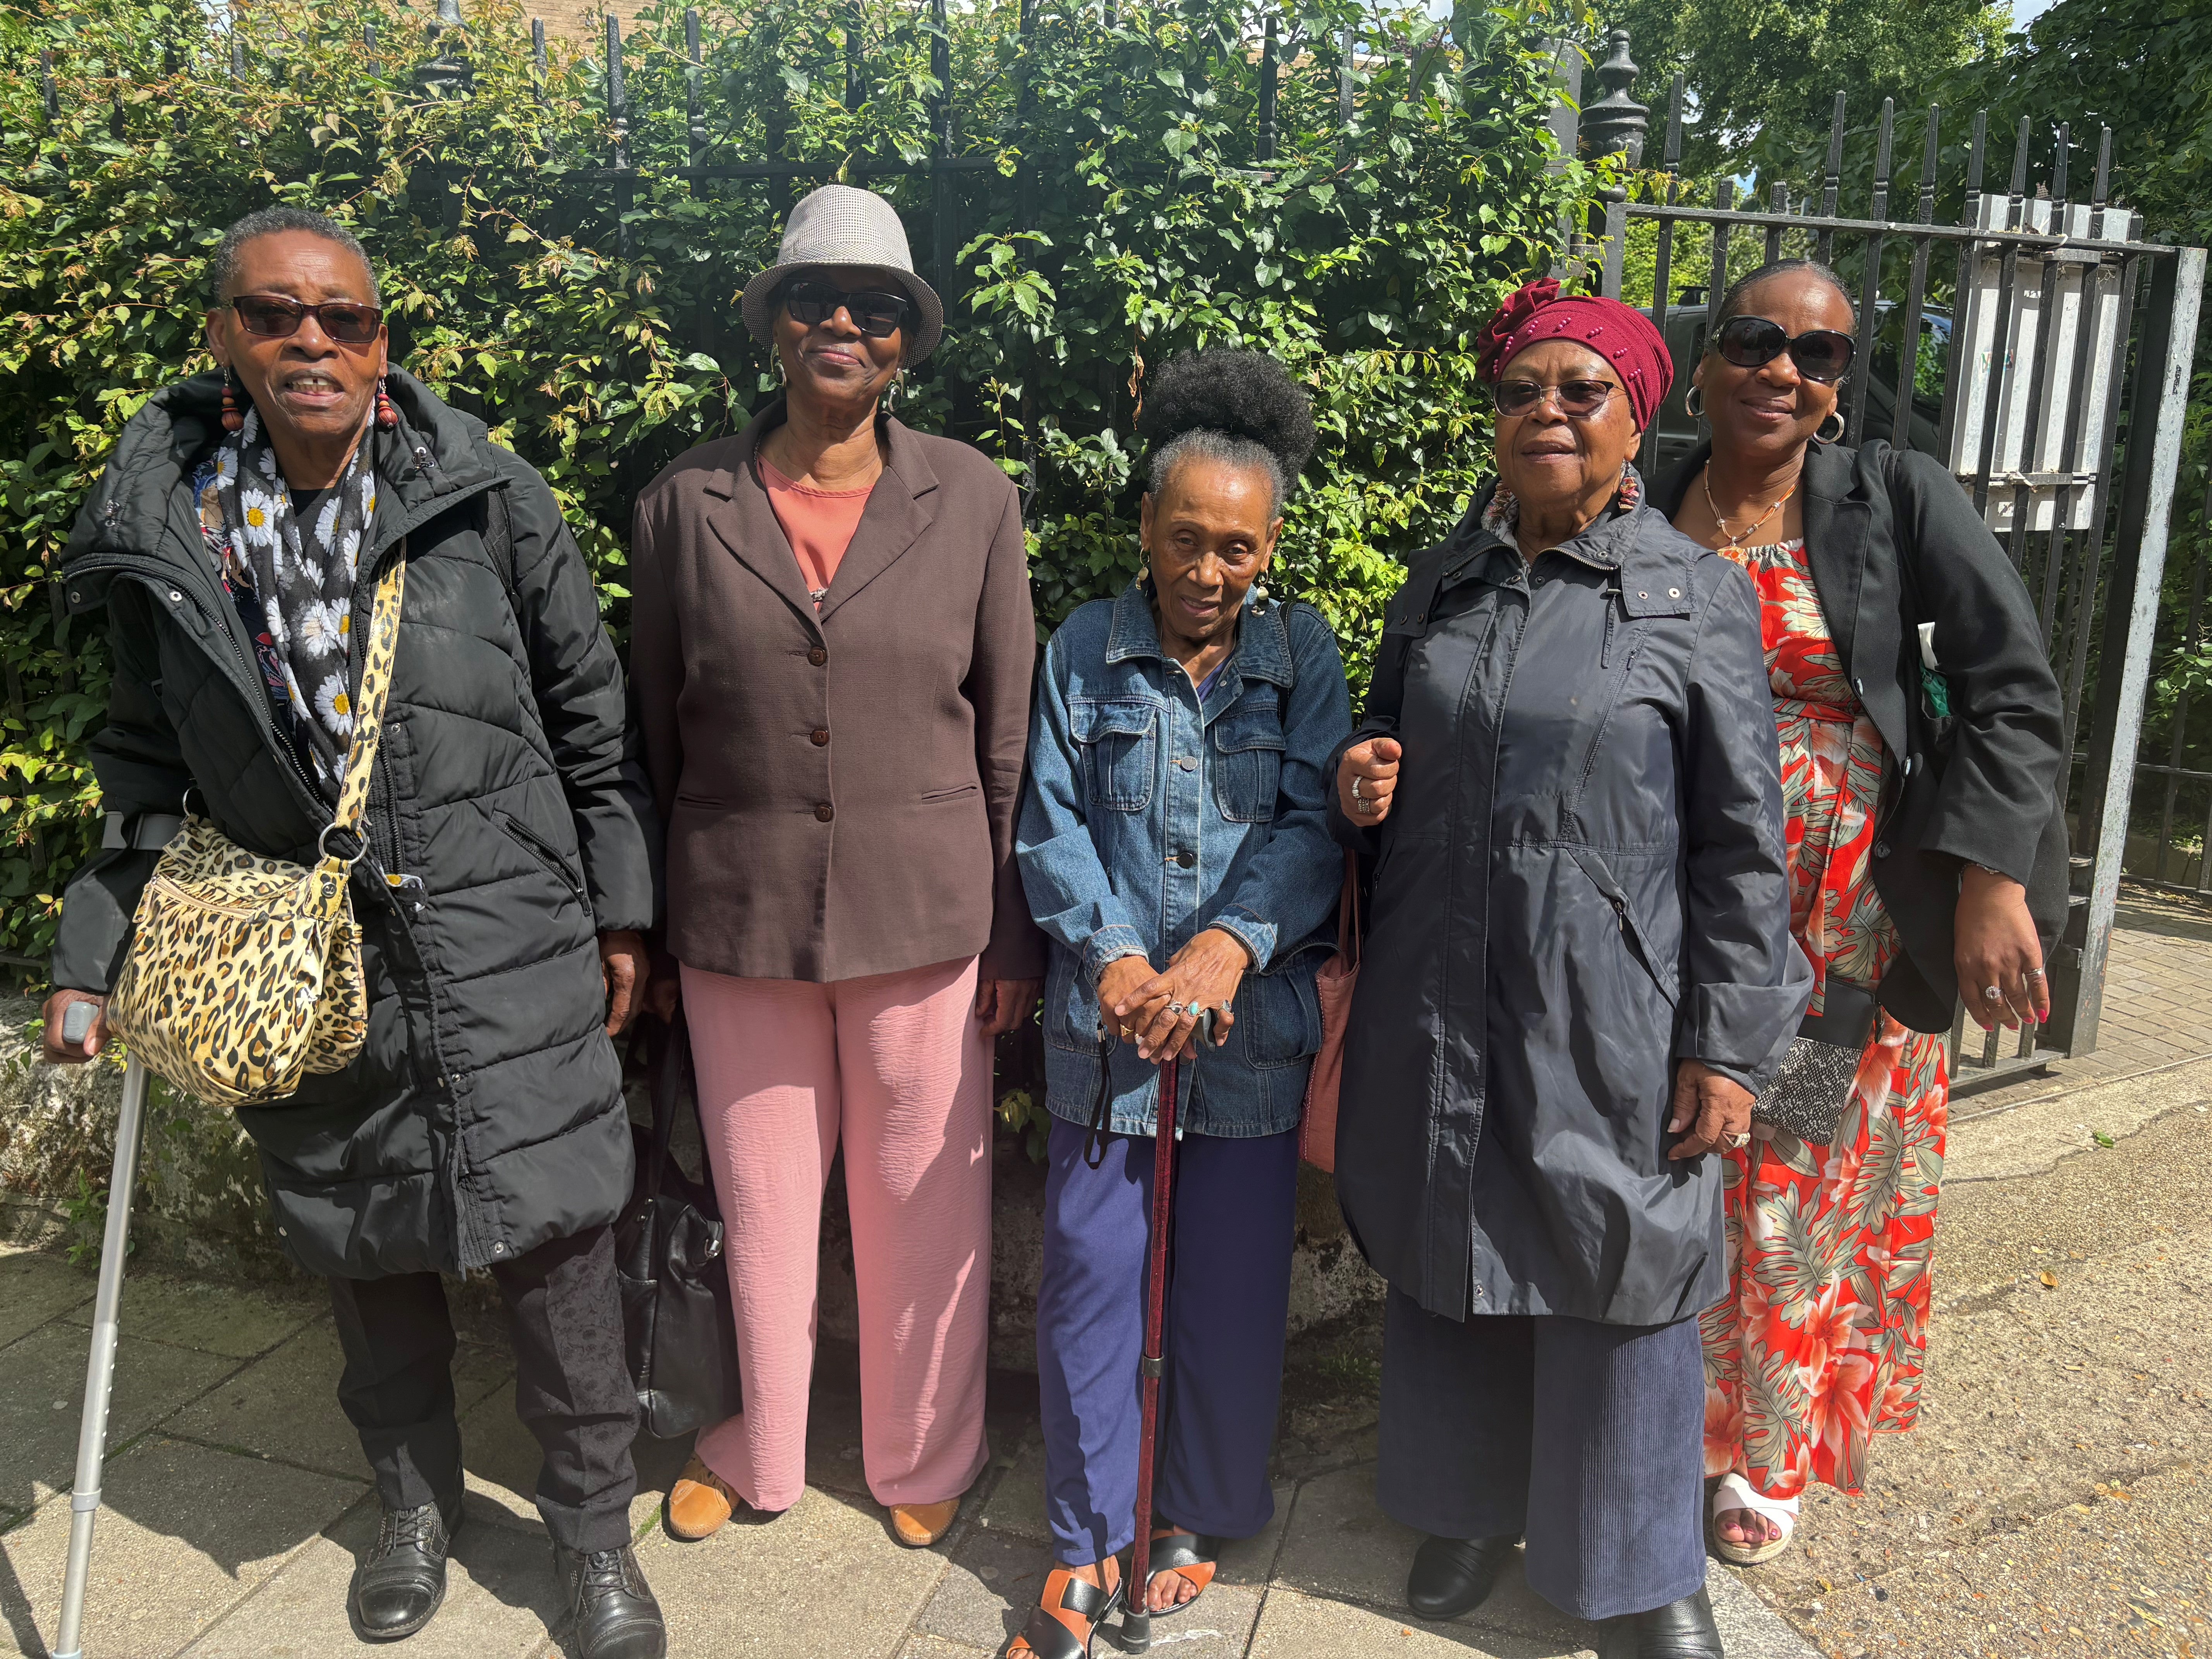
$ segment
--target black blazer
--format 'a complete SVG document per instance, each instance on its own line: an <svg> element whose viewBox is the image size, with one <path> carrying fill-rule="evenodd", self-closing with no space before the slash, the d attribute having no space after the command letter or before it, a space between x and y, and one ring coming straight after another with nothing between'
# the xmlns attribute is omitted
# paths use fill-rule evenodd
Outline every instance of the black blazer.
<svg viewBox="0 0 2212 1659"><path fill-rule="evenodd" d="M2039 620L2019 574L1962 489L1933 458L1873 441L1857 449L1815 442L1808 447L1802 483L1808 563L1844 665L1887 752L1872 872L1905 949L1881 985L1880 1002L1902 1023L1925 1032L1948 1029L1958 993L1952 953L1959 872L1966 860L1981 864L2023 882L2048 956L2066 921L2068 901L2062 698L2042 646ZM1937 717L1923 700L1917 627L1932 622L1937 662L1950 687L1951 716ZM1652 504L1672 519L1711 453L1705 442L1653 489Z"/></svg>

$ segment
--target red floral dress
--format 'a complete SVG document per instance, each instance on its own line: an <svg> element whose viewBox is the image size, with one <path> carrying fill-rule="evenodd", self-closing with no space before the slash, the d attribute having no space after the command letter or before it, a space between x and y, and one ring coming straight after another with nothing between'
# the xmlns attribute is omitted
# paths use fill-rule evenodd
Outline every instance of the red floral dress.
<svg viewBox="0 0 2212 1659"><path fill-rule="evenodd" d="M1917 1414L1929 1302L1929 1271L1948 1112L1948 1079L1943 1036L1911 1032L1884 1014L1868 1044L1833 1146L1811 1145L1775 1126L1756 1121L1747 1146L1724 1152L1726 1237L1732 1294L1702 1316L1708 1389L1705 1464L1709 1478L1735 1470L1767 1498L1793 1498L1813 1480L1855 1493L1862 1488L1870 1434L1910 1429ZM1884 746L1849 686L1799 542L1725 551L1746 568L1761 593L1764 637L1781 749L1793 933L1810 959L1816 977L1812 1009L1820 1010L1831 969L1858 984L1876 984L1899 945L1869 873Z"/></svg>

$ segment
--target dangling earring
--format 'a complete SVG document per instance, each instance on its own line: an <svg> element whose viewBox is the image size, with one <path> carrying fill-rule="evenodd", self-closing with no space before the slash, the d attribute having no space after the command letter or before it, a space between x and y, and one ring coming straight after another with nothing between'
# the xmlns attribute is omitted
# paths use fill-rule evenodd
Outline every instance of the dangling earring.
<svg viewBox="0 0 2212 1659"><path fill-rule="evenodd" d="M905 381L905 372L902 367L895 375L887 388L884 395L884 406L887 412L895 410L898 405Z"/></svg>
<svg viewBox="0 0 2212 1659"><path fill-rule="evenodd" d="M1840 442L1845 434L1845 422L1840 410L1830 412L1816 428L1813 435L1815 440L1825 444L1833 445Z"/></svg>
<svg viewBox="0 0 2212 1659"><path fill-rule="evenodd" d="M232 370L226 365L224 368L220 421L222 429L228 434L236 434L242 429L244 417L237 404Z"/></svg>
<svg viewBox="0 0 2212 1659"><path fill-rule="evenodd" d="M771 378L779 389L787 385L787 374L780 348L771 347Z"/></svg>
<svg viewBox="0 0 2212 1659"><path fill-rule="evenodd" d="M395 429L398 422L398 413L388 396L386 378L380 375L378 381L375 399L375 422L380 429L388 432Z"/></svg>
<svg viewBox="0 0 2212 1659"><path fill-rule="evenodd" d="M1640 499L1640 482L1632 463L1624 462L1616 494L1616 503L1624 510L1633 508Z"/></svg>
<svg viewBox="0 0 2212 1659"><path fill-rule="evenodd" d="M1704 396L1700 386L1693 383L1685 392L1684 403L1686 412L1693 418L1701 418L1705 411Z"/></svg>

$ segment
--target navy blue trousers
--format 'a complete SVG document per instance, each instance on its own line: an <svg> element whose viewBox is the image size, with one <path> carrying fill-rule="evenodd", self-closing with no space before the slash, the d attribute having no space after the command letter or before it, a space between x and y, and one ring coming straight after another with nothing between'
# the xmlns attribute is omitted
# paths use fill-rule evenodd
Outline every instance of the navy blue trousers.
<svg viewBox="0 0 2212 1659"><path fill-rule="evenodd" d="M1173 1206L1160 1419L1156 1446L1155 1516L1200 1534L1241 1539L1261 1532L1273 1516L1267 1466L1279 1407L1296 1201L1297 1133L1243 1139L1186 1135L1178 1149ZM1050 1135L1036 1333L1049 1522L1057 1560L1073 1566L1096 1563L1133 1542L1140 1432L1139 1376L1155 1143L1150 1137L1109 1136L1099 1170L1084 1161L1085 1128L1055 1119Z"/></svg>
<svg viewBox="0 0 2212 1659"><path fill-rule="evenodd" d="M1381 1506L1395 1520L1434 1535L1460 1539L1522 1535L1529 1584L1562 1611L1591 1620L1652 1609L1694 1593L1706 1577L1702 1524L1705 1381L1699 1328L1694 1318L1656 1327L1615 1326L1561 1316L1474 1316L1462 1322L1431 1315L1394 1286L1386 1313L1377 1486Z"/></svg>

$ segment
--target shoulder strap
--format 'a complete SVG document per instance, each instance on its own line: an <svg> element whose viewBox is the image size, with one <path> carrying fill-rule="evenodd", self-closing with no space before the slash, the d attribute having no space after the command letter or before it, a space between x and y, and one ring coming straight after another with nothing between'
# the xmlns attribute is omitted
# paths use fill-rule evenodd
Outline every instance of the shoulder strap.
<svg viewBox="0 0 2212 1659"><path fill-rule="evenodd" d="M334 824L356 835L366 805L374 761L379 743L395 655L407 566L407 548L404 538L377 586L365 647L366 654L353 732Z"/></svg>
<svg viewBox="0 0 2212 1659"><path fill-rule="evenodd" d="M486 492L483 539L488 555L512 608L515 608L516 592L511 501L507 485L502 483Z"/></svg>

